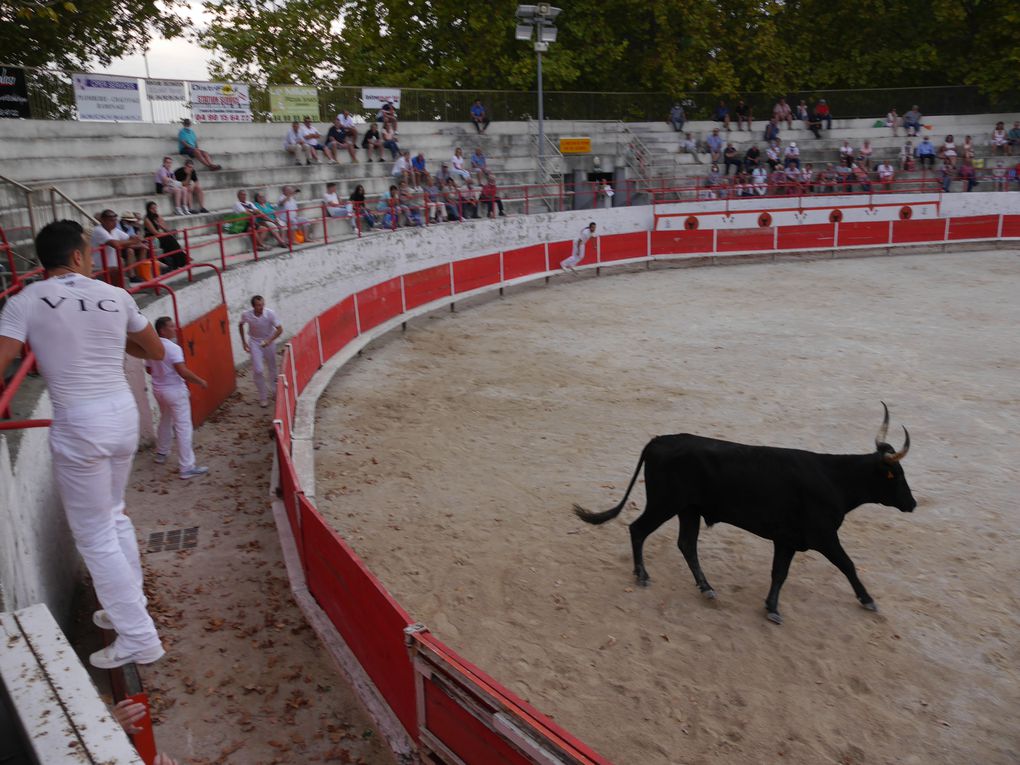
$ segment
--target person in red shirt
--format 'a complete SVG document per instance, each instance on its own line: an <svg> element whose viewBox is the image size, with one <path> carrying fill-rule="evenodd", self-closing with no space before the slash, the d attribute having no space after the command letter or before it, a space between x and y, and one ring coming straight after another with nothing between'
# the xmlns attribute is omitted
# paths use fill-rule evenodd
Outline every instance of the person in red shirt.
<svg viewBox="0 0 1020 765"><path fill-rule="evenodd" d="M832 117L826 99L819 99L814 110L817 121L826 123L826 129L831 130L832 124Z"/></svg>

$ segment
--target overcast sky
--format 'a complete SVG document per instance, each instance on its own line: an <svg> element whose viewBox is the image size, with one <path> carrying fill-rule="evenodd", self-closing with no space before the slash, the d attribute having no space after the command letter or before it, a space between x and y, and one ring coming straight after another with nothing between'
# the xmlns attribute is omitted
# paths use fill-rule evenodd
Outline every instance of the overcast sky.
<svg viewBox="0 0 1020 765"><path fill-rule="evenodd" d="M154 78L191 80L209 80L208 65L212 54L186 38L168 40L161 38L153 38L147 57L150 76ZM107 67L98 67L93 70L102 73L141 77L146 75L145 57L140 54L117 59ZM207 16L202 9L201 0L189 0L187 9L181 9L178 13L189 18L197 28L206 24Z"/></svg>

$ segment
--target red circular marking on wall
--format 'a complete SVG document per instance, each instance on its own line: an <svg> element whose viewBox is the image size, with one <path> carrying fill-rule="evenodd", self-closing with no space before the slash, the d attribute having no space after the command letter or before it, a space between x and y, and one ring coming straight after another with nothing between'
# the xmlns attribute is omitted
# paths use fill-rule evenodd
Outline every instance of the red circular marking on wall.
<svg viewBox="0 0 1020 765"><path fill-rule="evenodd" d="M762 212L758 219L758 223L759 227L770 227L772 224L772 218L771 214L767 212Z"/></svg>
<svg viewBox="0 0 1020 765"><path fill-rule="evenodd" d="M899 212L899 218L902 220L908 220L912 218L913 212L913 207L904 205Z"/></svg>
<svg viewBox="0 0 1020 765"><path fill-rule="evenodd" d="M700 225L699 219L695 216L688 216L685 221L684 226L685 230L693 231L698 229Z"/></svg>
<svg viewBox="0 0 1020 765"><path fill-rule="evenodd" d="M838 209L835 209L830 212L829 219L829 223L840 223L843 219L843 215L842 211Z"/></svg>

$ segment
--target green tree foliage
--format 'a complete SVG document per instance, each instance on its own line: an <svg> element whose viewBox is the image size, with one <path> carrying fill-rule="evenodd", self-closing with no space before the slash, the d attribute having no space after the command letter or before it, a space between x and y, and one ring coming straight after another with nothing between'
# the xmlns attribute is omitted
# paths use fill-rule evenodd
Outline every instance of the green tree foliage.
<svg viewBox="0 0 1020 765"><path fill-rule="evenodd" d="M186 24L174 13L175 6L184 5L182 0L81 0L46 4L12 0L3 0L0 5L0 56L4 63L27 66L81 69L92 63L108 64L114 59L144 49L151 36L177 37L183 33Z"/></svg>
<svg viewBox="0 0 1020 765"><path fill-rule="evenodd" d="M562 0L558 40L543 58L544 81L548 89L571 90L741 93L754 90L777 94L809 89L910 87L948 84L975 84L991 94L1015 88L1020 60L1020 9L1014 0L931 0L922 6L911 0L859 0L854 3L806 0ZM259 3L251 0L205 0L215 20L201 36L202 43L216 52L216 74L263 82L303 82L321 85L396 85L422 88L533 89L536 64L532 46L514 39L516 0L465 3L461 0L290 0Z"/></svg>

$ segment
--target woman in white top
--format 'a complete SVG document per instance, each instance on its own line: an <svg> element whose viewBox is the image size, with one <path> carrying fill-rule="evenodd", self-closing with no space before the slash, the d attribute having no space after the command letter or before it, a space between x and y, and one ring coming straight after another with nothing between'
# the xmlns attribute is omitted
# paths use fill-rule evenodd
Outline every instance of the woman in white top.
<svg viewBox="0 0 1020 765"><path fill-rule="evenodd" d="M915 164L914 157L914 148L911 141L909 139L900 150L899 161L901 171L909 171L913 170Z"/></svg>
<svg viewBox="0 0 1020 765"><path fill-rule="evenodd" d="M465 180L470 180L471 174L465 168L465 159L461 148L457 147L451 159L451 172Z"/></svg>
<svg viewBox="0 0 1020 765"><path fill-rule="evenodd" d="M1004 126L1004 122L997 122L992 134L992 142L993 152L1003 154L1007 153L1008 145L1008 136Z"/></svg>
<svg viewBox="0 0 1020 765"><path fill-rule="evenodd" d="M856 152L854 148L850 145L849 141L844 140L843 146L840 149L840 158L842 163L847 166L850 166L853 162Z"/></svg>
<svg viewBox="0 0 1020 765"><path fill-rule="evenodd" d="M897 129L899 122L899 117L895 108L891 108L886 117L886 126L891 128L893 137L897 137Z"/></svg>
<svg viewBox="0 0 1020 765"><path fill-rule="evenodd" d="M968 160L972 160L974 157L973 141L971 136L967 135L965 138L961 153L962 158Z"/></svg>
<svg viewBox="0 0 1020 765"><path fill-rule="evenodd" d="M940 158L944 159L948 163L950 167L955 168L957 156L957 153L955 145L954 136L950 134L946 136L945 140L938 153Z"/></svg>
<svg viewBox="0 0 1020 765"><path fill-rule="evenodd" d="M291 238L295 236L294 232L301 230L305 242L310 240L313 223L300 215L296 195L301 190L289 185L283 187L281 196L278 202L277 208L282 214L283 222L291 233Z"/></svg>
<svg viewBox="0 0 1020 765"><path fill-rule="evenodd" d="M865 167L866 170L871 171L871 163L873 151L869 140L864 140L860 150L858 162Z"/></svg>

